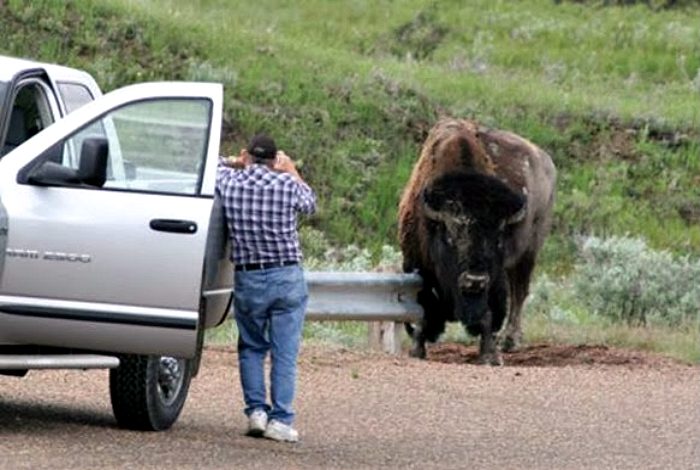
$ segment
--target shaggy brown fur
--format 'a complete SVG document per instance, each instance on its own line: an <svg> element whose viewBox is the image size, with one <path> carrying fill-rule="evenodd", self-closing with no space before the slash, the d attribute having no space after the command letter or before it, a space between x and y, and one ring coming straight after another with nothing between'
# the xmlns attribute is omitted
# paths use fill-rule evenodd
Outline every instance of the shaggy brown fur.
<svg viewBox="0 0 700 470"><path fill-rule="evenodd" d="M432 128L422 148L421 153L403 193L399 206L399 243L404 256L404 270L408 272L416 269L427 262L427 249L425 245L425 238L417 235L424 232L425 219L422 213L422 205L418 203L421 191L436 178L444 174L462 168L471 168L489 174L494 174L494 164L478 138L478 128L474 122L460 119L442 119Z"/></svg>
<svg viewBox="0 0 700 470"><path fill-rule="evenodd" d="M520 340L520 311L528 290L531 273L538 253L550 229L556 176L556 170L549 155L526 139L510 132L483 127L471 120L447 118L441 120L431 129L400 200L398 211L399 241L404 258L404 270L408 272L416 270L430 275L432 263L428 256L426 234L426 220L420 198L423 190L436 178L446 173L462 170L472 170L497 177L512 189L527 198L527 212L523 220L515 224L505 242L505 266L509 281L509 312L505 347L515 347Z"/></svg>

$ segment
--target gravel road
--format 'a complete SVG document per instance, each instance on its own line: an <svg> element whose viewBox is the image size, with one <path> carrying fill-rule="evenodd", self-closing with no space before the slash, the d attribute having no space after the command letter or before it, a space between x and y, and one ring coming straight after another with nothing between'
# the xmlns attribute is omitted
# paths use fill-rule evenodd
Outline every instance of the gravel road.
<svg viewBox="0 0 700 470"><path fill-rule="evenodd" d="M532 348L529 354L536 362L506 358L513 365L500 368L471 365L472 352L460 346L440 345L429 351L429 361L305 345L300 363L298 410L299 445L285 444L244 437L245 423L233 349L207 349L201 373L194 381L183 413L173 429L162 433L133 432L116 429L109 402L106 371L36 371L21 379L0 376L0 469L187 468L396 469L700 469L700 369L639 354L597 350Z"/></svg>

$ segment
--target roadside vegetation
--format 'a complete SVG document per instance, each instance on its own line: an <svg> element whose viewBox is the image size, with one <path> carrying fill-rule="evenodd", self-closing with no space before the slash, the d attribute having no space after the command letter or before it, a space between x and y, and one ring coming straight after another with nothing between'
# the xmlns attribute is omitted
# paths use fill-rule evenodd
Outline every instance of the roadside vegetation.
<svg viewBox="0 0 700 470"><path fill-rule="evenodd" d="M700 28L699 1L556 1L544 0L459 2L360 0L338 3L321 0L232 2L226 0L102 1L0 0L1 53L69 64L90 71L105 90L143 80L205 80L225 83L222 153L235 153L258 130L270 131L287 152L301 160L302 172L317 190L321 206L317 215L304 223L304 242L310 266L322 259L333 270L345 262L371 270L396 258L396 205L428 129L442 115L467 117L521 134L550 152L559 170L554 228L542 254L526 321L529 338L573 341L607 341L654 349L700 363L700 301L697 263L700 256ZM600 259L591 250L603 250Z"/></svg>

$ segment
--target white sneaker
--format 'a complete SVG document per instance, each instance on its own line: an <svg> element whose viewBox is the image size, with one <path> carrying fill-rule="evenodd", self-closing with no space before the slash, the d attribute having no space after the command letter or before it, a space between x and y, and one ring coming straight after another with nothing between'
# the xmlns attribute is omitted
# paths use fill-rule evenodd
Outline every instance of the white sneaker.
<svg viewBox="0 0 700 470"><path fill-rule="evenodd" d="M258 437L262 436L266 429L268 424L268 418L267 414L264 410L260 409L255 409L249 416L248 430L247 435L252 436Z"/></svg>
<svg viewBox="0 0 700 470"><path fill-rule="evenodd" d="M276 441L289 442L298 442L299 438L298 432L291 426L276 420L271 420L268 424L264 432L263 436Z"/></svg>

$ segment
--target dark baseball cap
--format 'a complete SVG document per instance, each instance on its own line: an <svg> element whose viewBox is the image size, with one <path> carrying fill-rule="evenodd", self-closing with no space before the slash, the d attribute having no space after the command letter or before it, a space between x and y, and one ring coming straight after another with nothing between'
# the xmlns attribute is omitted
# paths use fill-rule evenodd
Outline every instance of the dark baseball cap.
<svg viewBox="0 0 700 470"><path fill-rule="evenodd" d="M247 152L255 158L268 159L273 159L276 157L277 149L276 145L273 139L264 134L256 134L251 140L247 148Z"/></svg>

